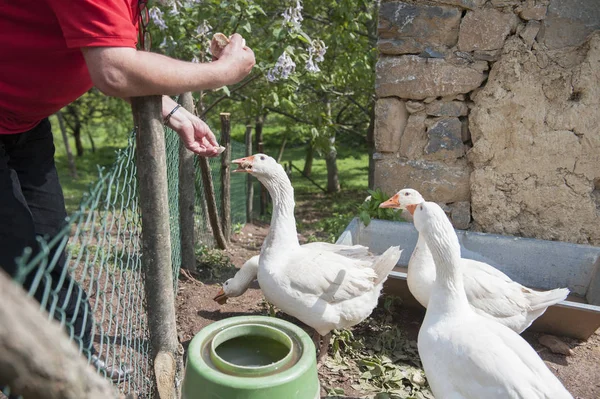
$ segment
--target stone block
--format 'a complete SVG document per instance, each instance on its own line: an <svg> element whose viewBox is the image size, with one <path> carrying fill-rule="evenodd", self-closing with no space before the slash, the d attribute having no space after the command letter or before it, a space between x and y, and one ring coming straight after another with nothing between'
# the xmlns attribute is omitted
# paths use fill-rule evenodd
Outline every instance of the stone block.
<svg viewBox="0 0 600 399"><path fill-rule="evenodd" d="M410 159L417 159L422 158L424 148L427 143L426 127L425 125L426 115L423 113L419 114L413 114L409 116L408 121L401 139L400 146L398 153L401 156Z"/></svg>
<svg viewBox="0 0 600 399"><path fill-rule="evenodd" d="M480 60L484 61L493 62L497 61L500 58L501 52L500 48L496 50L478 50L473 52L473 58L476 60Z"/></svg>
<svg viewBox="0 0 600 399"><path fill-rule="evenodd" d="M574 0L570 1L558 0L551 0L548 9L546 17L543 21L538 37L538 41L550 49L556 49L571 46L575 46L579 45L585 41L589 34L596 30L600 29L600 8L598 0Z"/></svg>
<svg viewBox="0 0 600 399"><path fill-rule="evenodd" d="M464 146L462 140L462 122L457 118L442 118L433 124L427 131L428 142L424 150L425 155L430 155L429 159L437 159L441 160L450 159L456 159L464 156Z"/></svg>
<svg viewBox="0 0 600 399"><path fill-rule="evenodd" d="M405 127L408 120L408 114L404 102L396 98L395 97L378 99L375 106L375 131L374 138L376 151L381 152L396 152L400 145L400 141Z"/></svg>
<svg viewBox="0 0 600 399"><path fill-rule="evenodd" d="M439 53L443 58L443 53L436 51L437 48L451 47L455 45L458 39L458 31L461 17L461 13L459 9L452 7L402 2L389 2L381 4L379 13L378 36L378 48L381 53L394 55L419 53L427 50L434 53Z"/></svg>
<svg viewBox="0 0 600 399"><path fill-rule="evenodd" d="M470 201L469 179L470 171L467 161L463 159L451 165L441 162L434 162L419 160L410 160L389 156L375 161L374 174L374 186L379 187L385 192L394 193L405 187L414 188L430 201L445 203L450 203L462 201Z"/></svg>
<svg viewBox="0 0 600 399"><path fill-rule="evenodd" d="M407 101L406 104L406 108L409 113L416 113L425 110L425 106L426 105L421 102L413 101Z"/></svg>
<svg viewBox="0 0 600 399"><path fill-rule="evenodd" d="M512 14L504 13L494 9L479 9L481 10L470 11L465 15L461 22L459 36L458 47L460 51L491 50L501 49L506 38L516 26L516 17Z"/></svg>
<svg viewBox="0 0 600 399"><path fill-rule="evenodd" d="M451 117L466 116L468 112L468 107L464 102L458 101L436 101L426 105L426 111L427 115L433 116L444 117Z"/></svg>
<svg viewBox="0 0 600 399"><path fill-rule="evenodd" d="M467 93L480 86L485 77L483 73L466 65L454 65L442 59L426 59L411 55L395 57L386 56L379 59L376 66L376 93L378 97L388 97L395 96L406 99L421 100L431 97L441 97Z"/></svg>
<svg viewBox="0 0 600 399"><path fill-rule="evenodd" d="M527 24L523 30L518 34L523 40L523 42L528 46L526 47L531 48L540 29L541 25L540 21L530 20Z"/></svg>
<svg viewBox="0 0 600 399"><path fill-rule="evenodd" d="M464 230L468 229L471 221L470 202L466 201L460 201L453 203L450 207L450 218L454 227L458 229L462 229Z"/></svg>
<svg viewBox="0 0 600 399"><path fill-rule="evenodd" d="M547 11L547 6L539 4L533 4L531 5L526 5L520 10L519 15L522 19L527 20L533 20L540 21L544 19L546 15Z"/></svg>
<svg viewBox="0 0 600 399"><path fill-rule="evenodd" d="M463 9L475 9L480 7L485 4L486 0L429 0L430 3L436 3L450 5L459 7Z"/></svg>

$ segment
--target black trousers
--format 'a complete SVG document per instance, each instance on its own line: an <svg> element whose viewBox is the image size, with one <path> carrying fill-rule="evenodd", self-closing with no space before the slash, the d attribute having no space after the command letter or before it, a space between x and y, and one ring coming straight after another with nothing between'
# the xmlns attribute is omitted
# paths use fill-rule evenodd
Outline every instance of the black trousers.
<svg viewBox="0 0 600 399"><path fill-rule="evenodd" d="M49 120L45 119L32 130L20 134L0 135L0 267L14 278L17 271L16 258L22 255L24 248L29 247L33 249L32 257L41 250L35 237L41 236L48 240L54 237L65 225L66 212L63 193L59 181L54 160L55 149ZM40 303L48 292L52 293L46 304L47 310L55 305L54 317L60 321L65 321L70 334L81 347L85 355L89 356L95 353L92 344L93 317L86 293L71 277L66 268L66 256L63 250L57 254L54 250L50 252L49 260L58 255L58 260L54 266L49 265L45 271L50 278L42 278L33 295ZM28 290L32 287L37 270L33 270L24 281L24 288Z"/></svg>

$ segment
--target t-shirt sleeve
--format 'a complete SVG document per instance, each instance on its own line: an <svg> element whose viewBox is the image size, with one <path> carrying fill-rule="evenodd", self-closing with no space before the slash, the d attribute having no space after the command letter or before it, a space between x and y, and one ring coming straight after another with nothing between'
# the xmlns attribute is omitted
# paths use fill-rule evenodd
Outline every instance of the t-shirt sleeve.
<svg viewBox="0 0 600 399"><path fill-rule="evenodd" d="M61 27L68 48L95 47L135 47L137 42L137 18L138 0L47 0L54 12Z"/></svg>

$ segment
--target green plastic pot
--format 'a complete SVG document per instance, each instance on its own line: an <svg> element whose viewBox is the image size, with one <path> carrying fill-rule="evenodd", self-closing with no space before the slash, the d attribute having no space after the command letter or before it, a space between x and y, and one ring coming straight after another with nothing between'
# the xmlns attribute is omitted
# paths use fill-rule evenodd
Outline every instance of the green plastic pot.
<svg viewBox="0 0 600 399"><path fill-rule="evenodd" d="M316 399L320 397L320 388L316 366L316 350L312 340L305 331L293 324L277 318L261 316L244 316L225 319L214 323L201 330L192 340L188 348L188 355L182 389L182 399Z"/></svg>

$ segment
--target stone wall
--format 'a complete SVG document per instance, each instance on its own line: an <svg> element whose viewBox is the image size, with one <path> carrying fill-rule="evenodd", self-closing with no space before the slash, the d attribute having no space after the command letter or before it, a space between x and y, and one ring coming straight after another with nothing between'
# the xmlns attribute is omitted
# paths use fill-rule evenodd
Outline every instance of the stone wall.
<svg viewBox="0 0 600 399"><path fill-rule="evenodd" d="M384 1L380 7L378 47L380 54L376 69L374 185L391 194L404 187L416 188L428 199L444 204L456 228L600 245L600 0L432 0L428 1Z"/></svg>

